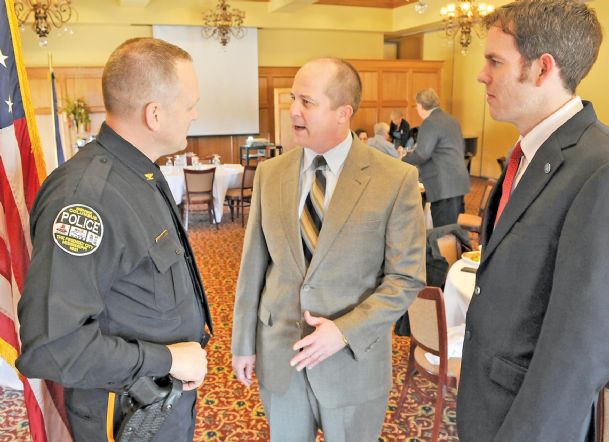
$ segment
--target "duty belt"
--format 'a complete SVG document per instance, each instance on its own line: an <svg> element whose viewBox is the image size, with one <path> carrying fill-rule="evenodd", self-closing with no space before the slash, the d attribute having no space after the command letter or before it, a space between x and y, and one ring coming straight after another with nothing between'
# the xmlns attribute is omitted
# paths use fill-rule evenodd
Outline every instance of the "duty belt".
<svg viewBox="0 0 609 442"><path fill-rule="evenodd" d="M121 410L127 415L120 426L115 442L147 442L152 440L164 422L173 410L176 403L182 395L182 382L169 375L162 378L141 377L125 392L121 396L120 400Z"/></svg>

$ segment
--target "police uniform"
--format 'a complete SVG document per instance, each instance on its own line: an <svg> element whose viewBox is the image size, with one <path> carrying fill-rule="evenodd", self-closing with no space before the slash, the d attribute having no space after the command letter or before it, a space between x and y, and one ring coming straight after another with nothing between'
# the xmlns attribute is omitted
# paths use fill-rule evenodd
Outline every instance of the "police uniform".
<svg viewBox="0 0 609 442"><path fill-rule="evenodd" d="M206 335L205 324L212 331L208 306L194 258L164 178L156 165L104 123L97 140L86 146L71 160L51 174L41 188L31 212L32 258L18 309L21 328L22 353L16 365L26 377L52 380L64 385L66 410L76 441L103 441L115 422L106 422L106 416L112 416L112 392L121 392L141 376L166 376L170 370L171 356L166 344L188 341L203 341ZM175 442L193 440L196 391L185 392L154 440Z"/></svg>

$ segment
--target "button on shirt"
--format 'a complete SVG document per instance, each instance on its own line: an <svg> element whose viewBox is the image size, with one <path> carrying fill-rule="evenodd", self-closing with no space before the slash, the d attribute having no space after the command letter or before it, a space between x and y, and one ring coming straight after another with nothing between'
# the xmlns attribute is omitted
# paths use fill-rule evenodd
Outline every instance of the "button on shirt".
<svg viewBox="0 0 609 442"><path fill-rule="evenodd" d="M527 134L519 139L523 153L524 154L521 160L512 188L512 190L516 187L536 153L544 142L560 127L576 114L583 109L582 99L577 95L559 109L536 126Z"/></svg>
<svg viewBox="0 0 609 442"><path fill-rule="evenodd" d="M327 210L333 193L346 158L350 150L353 139L351 132L349 132L343 141L336 146L324 153L323 155L327 163L327 168L325 173L326 179L326 186L324 202L324 212ZM310 191L315 175L315 171L312 165L314 158L320 154L305 146L302 167L300 175L300 189L301 189L298 213L299 219L302 213L306 198Z"/></svg>

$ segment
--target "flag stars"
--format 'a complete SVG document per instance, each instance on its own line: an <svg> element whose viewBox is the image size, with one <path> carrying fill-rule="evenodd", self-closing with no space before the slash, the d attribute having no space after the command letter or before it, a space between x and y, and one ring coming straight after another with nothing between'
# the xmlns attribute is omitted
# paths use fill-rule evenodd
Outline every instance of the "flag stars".
<svg viewBox="0 0 609 442"><path fill-rule="evenodd" d="M11 100L11 99L10 95L7 101L6 99L5 102L8 106L8 112L11 113L12 113L12 109L13 103Z"/></svg>
<svg viewBox="0 0 609 442"><path fill-rule="evenodd" d="M0 49L0 64L4 66L5 67L7 67L6 64L5 60L9 57L4 55Z"/></svg>

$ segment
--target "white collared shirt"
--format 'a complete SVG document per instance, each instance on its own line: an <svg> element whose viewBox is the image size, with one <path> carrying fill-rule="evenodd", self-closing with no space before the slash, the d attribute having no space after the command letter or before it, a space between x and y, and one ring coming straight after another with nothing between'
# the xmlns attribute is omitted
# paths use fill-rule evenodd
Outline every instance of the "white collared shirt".
<svg viewBox="0 0 609 442"><path fill-rule="evenodd" d="M576 96L569 101L559 109L536 126L524 137L521 136L519 140L524 156L523 154L514 182L513 187L514 189L522 177L528 166L532 161L534 156L544 142L560 127L564 124L576 114L583 109L583 104L580 97Z"/></svg>
<svg viewBox="0 0 609 442"><path fill-rule="evenodd" d="M326 186L324 202L324 212L328 207L346 158L350 150L353 139L350 131L343 141L323 154L328 166L325 174L326 178ZM308 194L309 194L314 178L314 171L312 164L315 157L319 155L317 152L305 147L300 178L300 199L298 211L298 216L300 217Z"/></svg>

